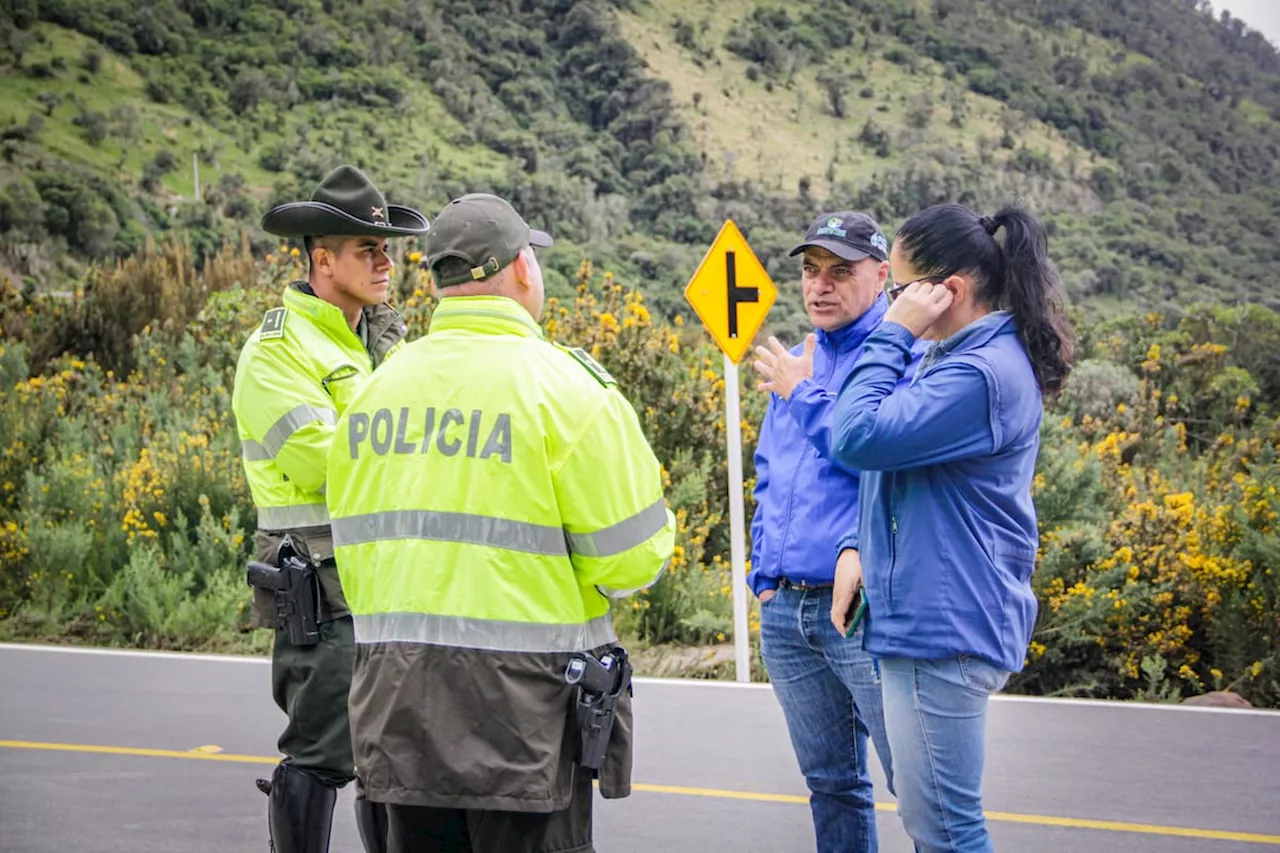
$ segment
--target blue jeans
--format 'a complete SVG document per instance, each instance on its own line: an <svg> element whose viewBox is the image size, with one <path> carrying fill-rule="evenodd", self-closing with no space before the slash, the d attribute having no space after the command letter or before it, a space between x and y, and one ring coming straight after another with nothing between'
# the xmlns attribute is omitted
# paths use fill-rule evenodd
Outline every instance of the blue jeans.
<svg viewBox="0 0 1280 853"><path fill-rule="evenodd" d="M933 660L886 658L879 661L883 680L883 698L888 737L893 753L899 815L918 853L991 853L994 849L987 830L980 796L985 752L986 719L989 695L1003 687L1011 674L985 661L966 655Z"/></svg>
<svg viewBox="0 0 1280 853"><path fill-rule="evenodd" d="M862 649L861 626L851 638L841 637L830 621L832 590L803 590L781 587L773 598L761 606L761 651L775 694L784 712L793 748L811 794L810 801L818 853L876 853L878 846L873 788L868 768L868 738L872 740L892 792L894 784L889 742L886 736L879 673L872 658Z"/></svg>

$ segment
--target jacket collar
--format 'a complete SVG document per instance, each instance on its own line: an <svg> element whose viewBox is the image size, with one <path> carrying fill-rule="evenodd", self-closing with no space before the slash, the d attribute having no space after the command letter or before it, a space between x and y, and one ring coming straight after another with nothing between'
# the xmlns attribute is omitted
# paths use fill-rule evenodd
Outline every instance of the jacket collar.
<svg viewBox="0 0 1280 853"><path fill-rule="evenodd" d="M998 335L1017 330L1012 313L1006 310L998 310L985 315L942 341L936 342L927 350L913 378L912 384L930 367L942 358L953 353L975 349L987 343Z"/></svg>
<svg viewBox="0 0 1280 853"><path fill-rule="evenodd" d="M428 333L450 329L464 330L489 334L505 334L526 337L543 338L543 331L524 308L512 299L500 296L459 296L440 299L433 311Z"/></svg>
<svg viewBox="0 0 1280 853"><path fill-rule="evenodd" d="M1007 310L996 310L971 323L936 345L941 350L940 355L974 349L987 343L996 336L1005 332L1007 327L1013 332L1014 322L1012 313Z"/></svg>
<svg viewBox="0 0 1280 853"><path fill-rule="evenodd" d="M820 346L827 350L845 351L860 345L867 336L878 327L888 307L887 297L882 293L868 310L853 322L832 332L817 330L817 341Z"/></svg>
<svg viewBox="0 0 1280 853"><path fill-rule="evenodd" d="M283 297L283 303L285 307L308 317L312 323L336 339L347 338L358 340L356 332L349 325L343 312L336 306L318 297L307 282L297 281L286 287Z"/></svg>

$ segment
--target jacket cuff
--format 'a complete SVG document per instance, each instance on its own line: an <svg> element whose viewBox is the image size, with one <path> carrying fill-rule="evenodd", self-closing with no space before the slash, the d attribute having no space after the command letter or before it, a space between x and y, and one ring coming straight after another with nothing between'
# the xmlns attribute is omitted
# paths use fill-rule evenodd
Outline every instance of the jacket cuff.
<svg viewBox="0 0 1280 853"><path fill-rule="evenodd" d="M876 334L880 337L896 344L909 351L916 342L916 336L904 326L895 322L884 322L878 328Z"/></svg>
<svg viewBox="0 0 1280 853"><path fill-rule="evenodd" d="M748 577L748 584L754 596L758 597L763 591L770 590L776 590L778 587L778 579L765 576L759 573L755 573Z"/></svg>
<svg viewBox="0 0 1280 853"><path fill-rule="evenodd" d="M807 376L800 379L793 388L787 402L794 401L798 395L802 394L808 389L812 387L816 387L820 390L822 389L815 383L812 378Z"/></svg>
<svg viewBox="0 0 1280 853"><path fill-rule="evenodd" d="M858 533L855 529L840 539L837 548L837 559L844 550L848 549L859 550L859 538Z"/></svg>

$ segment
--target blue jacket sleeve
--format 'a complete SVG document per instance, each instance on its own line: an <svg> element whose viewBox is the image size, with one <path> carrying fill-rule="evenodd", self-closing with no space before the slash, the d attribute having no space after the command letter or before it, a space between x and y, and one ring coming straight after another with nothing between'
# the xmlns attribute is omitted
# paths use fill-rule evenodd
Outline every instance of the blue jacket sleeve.
<svg viewBox="0 0 1280 853"><path fill-rule="evenodd" d="M838 396L833 417L833 457L846 466L866 470L894 470L928 466L993 453L995 442L990 417L986 379L979 370L966 364L942 365L910 386L896 387L907 367L914 338L901 324L885 323L867 339L864 352Z"/></svg>
<svg viewBox="0 0 1280 853"><path fill-rule="evenodd" d="M788 412L808 438L823 459L835 463L831 453L832 441L832 420L837 396L810 379L806 378L796 385L788 402ZM845 473L857 476L857 471L836 463Z"/></svg>
<svg viewBox="0 0 1280 853"><path fill-rule="evenodd" d="M747 577L747 584L756 596L765 589L777 588L777 581L762 576L762 569L764 561L764 509L762 505L769 483L769 460L771 437L771 424L776 408L774 400L771 396L762 422L754 456L756 482L753 492L756 505L751 524L751 569Z"/></svg>

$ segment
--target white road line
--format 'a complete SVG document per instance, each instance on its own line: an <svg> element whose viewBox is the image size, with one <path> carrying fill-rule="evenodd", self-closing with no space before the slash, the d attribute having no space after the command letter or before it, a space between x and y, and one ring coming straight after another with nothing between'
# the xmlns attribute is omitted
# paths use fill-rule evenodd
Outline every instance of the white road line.
<svg viewBox="0 0 1280 853"><path fill-rule="evenodd" d="M0 643L0 651L52 652L57 653L147 658L167 660L193 660L200 661L269 664L271 659L267 656L253 655L222 655L193 653L170 651L156 651L53 645Z"/></svg>
<svg viewBox="0 0 1280 853"><path fill-rule="evenodd" d="M1253 708L1234 708L1063 697L1044 697L1008 694L998 694L992 697L995 702L1021 704L1039 704L1051 706L1078 706L1134 710L1169 711L1267 716L1280 720L1280 710ZM200 661L229 663L270 664L270 658L264 655L221 655L166 651L156 651L53 645L0 643L0 651L37 652L146 658L176 661ZM770 690L768 683L746 683L708 679L635 677L636 684L647 686L734 690Z"/></svg>

